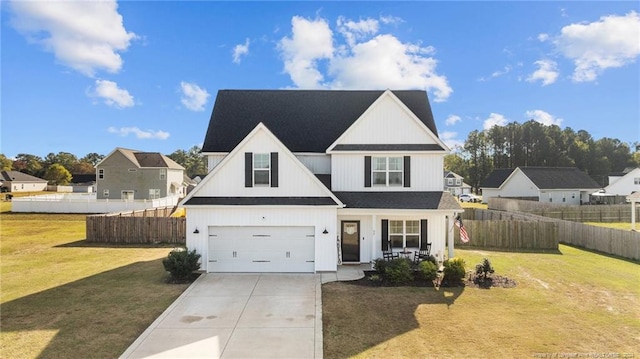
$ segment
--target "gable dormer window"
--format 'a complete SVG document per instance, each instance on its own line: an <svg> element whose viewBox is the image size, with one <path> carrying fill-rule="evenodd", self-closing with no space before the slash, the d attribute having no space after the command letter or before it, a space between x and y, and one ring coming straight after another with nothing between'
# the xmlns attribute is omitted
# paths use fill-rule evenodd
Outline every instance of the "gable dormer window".
<svg viewBox="0 0 640 359"><path fill-rule="evenodd" d="M270 153L253 153L253 182L254 186L270 186Z"/></svg>
<svg viewBox="0 0 640 359"><path fill-rule="evenodd" d="M257 153L245 152L245 187L262 187L266 186L273 187L278 187L278 152L266 153Z"/></svg>
<svg viewBox="0 0 640 359"><path fill-rule="evenodd" d="M403 162L403 157L372 157L372 184L375 186L403 186L403 177L404 169Z"/></svg>

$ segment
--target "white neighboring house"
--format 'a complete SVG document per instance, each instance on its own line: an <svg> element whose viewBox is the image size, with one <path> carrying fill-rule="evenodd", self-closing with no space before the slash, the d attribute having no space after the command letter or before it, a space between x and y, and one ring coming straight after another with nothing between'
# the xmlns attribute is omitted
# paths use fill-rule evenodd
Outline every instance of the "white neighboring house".
<svg viewBox="0 0 640 359"><path fill-rule="evenodd" d="M605 187L605 192L609 194L613 194L621 196L627 196L635 192L640 191L640 168L631 168L621 173L609 174L609 185Z"/></svg>
<svg viewBox="0 0 640 359"><path fill-rule="evenodd" d="M203 269L209 272L302 272L335 271L340 263L366 263L382 256L382 250L413 251L431 244L431 253L442 258L448 245L449 255L453 255L453 219L462 209L450 193L443 191L443 158L450 150L439 138L425 91L220 90L217 95L202 152L208 156L209 173L181 203L187 210L187 246L202 255Z"/></svg>
<svg viewBox="0 0 640 359"><path fill-rule="evenodd" d="M602 187L585 173L574 167L518 167L514 169L496 169L481 183L483 203L487 203L489 198L496 197L535 199L540 202L546 202L559 204L576 205L590 202L590 194Z"/></svg>
<svg viewBox="0 0 640 359"><path fill-rule="evenodd" d="M47 187L47 180L17 171L0 171L0 177L1 185L5 190L7 192L31 192L46 191Z"/></svg>

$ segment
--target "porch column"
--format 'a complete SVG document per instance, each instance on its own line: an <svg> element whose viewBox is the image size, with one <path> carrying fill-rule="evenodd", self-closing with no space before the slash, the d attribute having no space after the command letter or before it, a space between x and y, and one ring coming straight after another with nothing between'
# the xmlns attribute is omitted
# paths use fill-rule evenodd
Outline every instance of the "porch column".
<svg viewBox="0 0 640 359"><path fill-rule="evenodd" d="M454 236L453 223L452 216L446 216L445 223L447 227L448 250L448 258L453 258L454 256Z"/></svg>
<svg viewBox="0 0 640 359"><path fill-rule="evenodd" d="M371 249L370 257L372 265L373 265L373 261L376 259L374 255L376 252L375 253L376 244L375 246L376 240L376 226L377 216L374 214L371 215L372 221L372 227L371 246L370 251Z"/></svg>

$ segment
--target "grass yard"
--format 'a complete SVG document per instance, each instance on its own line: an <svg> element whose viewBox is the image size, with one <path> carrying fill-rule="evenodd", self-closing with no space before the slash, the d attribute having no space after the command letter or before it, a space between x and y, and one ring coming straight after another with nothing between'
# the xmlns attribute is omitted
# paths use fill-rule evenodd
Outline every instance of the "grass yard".
<svg viewBox="0 0 640 359"><path fill-rule="evenodd" d="M611 223L599 222L584 222L585 224L602 227L618 229L627 230L631 230L631 223L629 222L615 222ZM636 229L640 229L640 223L636 223Z"/></svg>
<svg viewBox="0 0 640 359"><path fill-rule="evenodd" d="M518 287L485 289L471 288L422 288L404 287L382 288L359 286L345 282L326 283L322 287L324 348L325 358L449 357L474 358L552 357L595 357L594 353L616 355L631 354L640 357L640 264L613 258L562 245L558 254L514 253L468 250L457 250L455 254L465 259L469 270L486 257L490 259L497 273L517 281Z"/></svg>
<svg viewBox="0 0 640 359"><path fill-rule="evenodd" d="M186 289L187 285L165 285L166 276L161 261L172 248L95 245L85 243L85 215L7 213L11 204L2 201L0 218L1 292L0 297L1 313L0 358L111 358L119 356L170 303Z"/></svg>

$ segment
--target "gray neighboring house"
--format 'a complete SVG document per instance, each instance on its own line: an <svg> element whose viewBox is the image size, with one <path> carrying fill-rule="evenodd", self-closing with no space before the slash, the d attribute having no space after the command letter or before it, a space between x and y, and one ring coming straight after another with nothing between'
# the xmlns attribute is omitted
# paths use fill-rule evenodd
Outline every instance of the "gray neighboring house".
<svg viewBox="0 0 640 359"><path fill-rule="evenodd" d="M444 171L444 190L450 192L453 196L458 196L462 194L471 193L471 186L465 183L464 182L464 178L454 172L450 171Z"/></svg>
<svg viewBox="0 0 640 359"><path fill-rule="evenodd" d="M182 197L186 195L186 187L184 183L184 168L169 158L157 152L146 152L121 148L117 148L96 165L97 199L149 200L175 196Z"/></svg>
<svg viewBox="0 0 640 359"><path fill-rule="evenodd" d="M496 169L481 183L483 203L487 203L488 199L492 197L500 197L526 199L544 202L574 205L590 202L590 194L602 187L584 172L574 167L518 167L516 168Z"/></svg>
<svg viewBox="0 0 640 359"><path fill-rule="evenodd" d="M0 178L1 186L8 192L31 192L46 191L47 187L47 180L43 179L24 173L17 171L0 171Z"/></svg>

